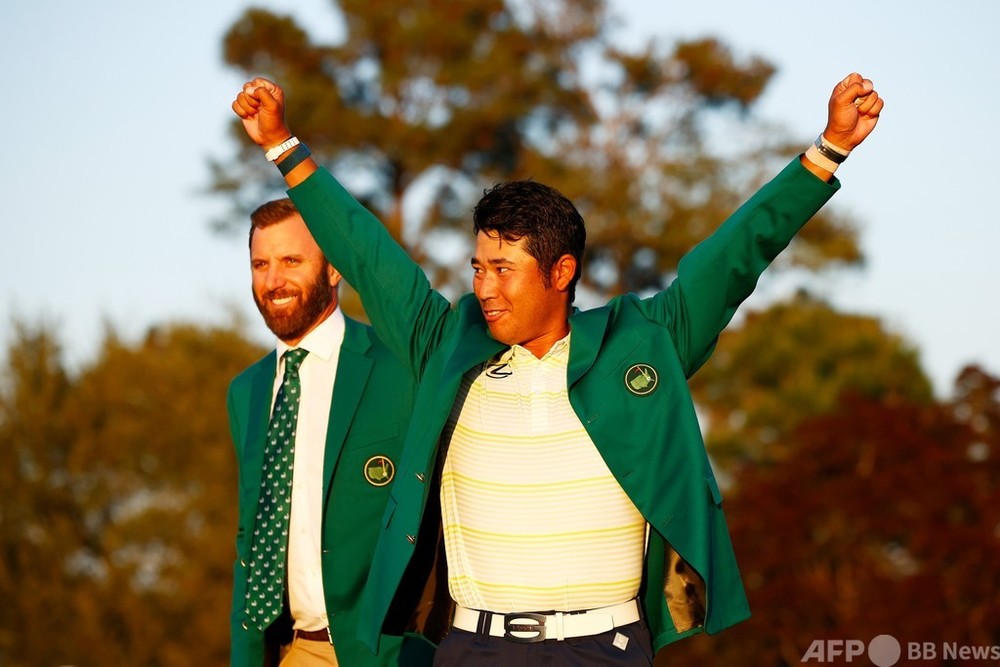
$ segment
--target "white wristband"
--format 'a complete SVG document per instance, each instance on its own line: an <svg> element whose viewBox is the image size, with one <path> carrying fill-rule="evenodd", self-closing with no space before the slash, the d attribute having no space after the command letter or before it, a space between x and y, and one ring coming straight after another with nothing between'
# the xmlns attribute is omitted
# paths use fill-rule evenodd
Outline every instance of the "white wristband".
<svg viewBox="0 0 1000 667"><path fill-rule="evenodd" d="M269 149L265 152L265 156L268 161L273 162L281 155L288 150L300 144L298 137L293 136L283 142Z"/></svg>
<svg viewBox="0 0 1000 667"><path fill-rule="evenodd" d="M805 152L805 158L817 166L832 173L836 171L840 164L823 155L815 145L810 145L808 149Z"/></svg>
<svg viewBox="0 0 1000 667"><path fill-rule="evenodd" d="M825 153L829 150L843 158L838 161L843 162L850 154L850 150L842 148L826 139L822 132L817 138L816 143L821 152Z"/></svg>

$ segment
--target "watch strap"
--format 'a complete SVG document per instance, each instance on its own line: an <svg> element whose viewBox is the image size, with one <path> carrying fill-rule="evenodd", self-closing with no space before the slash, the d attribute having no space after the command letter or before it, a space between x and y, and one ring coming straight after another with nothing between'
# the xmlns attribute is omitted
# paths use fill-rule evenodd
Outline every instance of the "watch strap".
<svg viewBox="0 0 1000 667"><path fill-rule="evenodd" d="M850 151L839 147L825 139L822 133L816 137L814 144L819 153L828 159L838 164L843 163L849 155Z"/></svg>
<svg viewBox="0 0 1000 667"><path fill-rule="evenodd" d="M283 176L287 176L294 168L310 157L311 153L305 144L299 143L286 157L275 163L279 171Z"/></svg>

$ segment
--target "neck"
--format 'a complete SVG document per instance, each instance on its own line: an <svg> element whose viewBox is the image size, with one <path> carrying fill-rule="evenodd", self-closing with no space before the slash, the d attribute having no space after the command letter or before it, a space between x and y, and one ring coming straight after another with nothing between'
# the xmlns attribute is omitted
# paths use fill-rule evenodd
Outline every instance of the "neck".
<svg viewBox="0 0 1000 667"><path fill-rule="evenodd" d="M291 339L282 338L281 341L290 347L295 347L310 333L326 320L336 310L338 303L335 297L331 302L320 314L306 330L298 337Z"/></svg>
<svg viewBox="0 0 1000 667"><path fill-rule="evenodd" d="M521 343L521 346L530 352L537 358L542 358L552 347L557 342L565 337L569 332L568 320L559 328L542 335L530 341Z"/></svg>

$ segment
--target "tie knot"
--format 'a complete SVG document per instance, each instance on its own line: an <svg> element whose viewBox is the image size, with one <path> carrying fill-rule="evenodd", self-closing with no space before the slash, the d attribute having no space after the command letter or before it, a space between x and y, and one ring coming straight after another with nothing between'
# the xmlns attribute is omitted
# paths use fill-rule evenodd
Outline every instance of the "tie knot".
<svg viewBox="0 0 1000 667"><path fill-rule="evenodd" d="M295 348L289 350L284 353L283 357L285 361L285 374L297 372L300 365L308 353L307 350L300 348Z"/></svg>

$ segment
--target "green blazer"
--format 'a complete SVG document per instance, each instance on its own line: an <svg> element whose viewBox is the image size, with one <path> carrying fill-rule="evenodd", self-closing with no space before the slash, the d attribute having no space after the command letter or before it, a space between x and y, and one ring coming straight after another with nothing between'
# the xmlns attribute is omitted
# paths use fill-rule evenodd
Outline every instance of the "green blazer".
<svg viewBox="0 0 1000 667"><path fill-rule="evenodd" d="M696 632L715 633L748 617L749 610L722 509L722 498L705 450L687 380L708 358L739 304L752 292L761 273L840 186L817 179L796 159L680 261L675 281L665 290L645 299L625 294L594 310L576 312L569 318L572 335L567 379L570 402L608 466L651 527L641 594L656 648ZM380 634L418 630L434 641L449 627L446 575L441 569L436 471L439 438L464 374L505 347L490 337L475 297L467 294L451 306L369 212L322 169L288 192L321 248L358 292L375 329L418 378L415 413L407 433L397 481L391 491L360 612L359 637L372 648L379 645ZM637 382L633 368L640 363L647 373Z"/></svg>
<svg viewBox="0 0 1000 667"><path fill-rule="evenodd" d="M345 317L345 333L339 356L328 427L323 476L322 560L325 601L334 643L341 664L367 666L398 664L400 639L385 638L378 658L357 640L358 603L367 574L391 484L377 486L366 480L365 465L373 456L385 456L398 467L402 438L412 409L413 383L410 375L375 337L370 328ZM246 568L260 490L264 438L267 431L276 365L274 350L233 379L228 392L229 421L239 468L239 512L231 621L231 666L260 667L277 649L277 638L290 638L290 620L287 613L263 633L245 622L244 602L247 580ZM377 473L370 476L380 485L384 480Z"/></svg>

